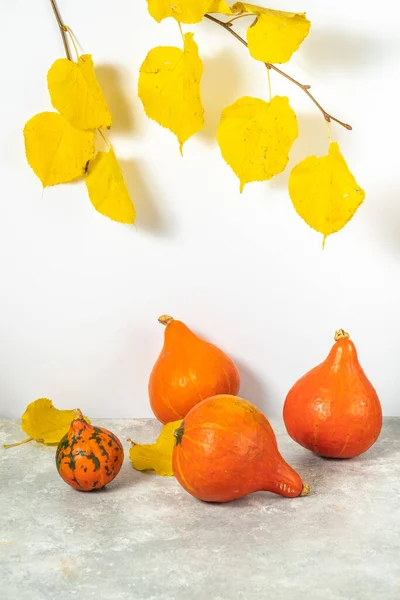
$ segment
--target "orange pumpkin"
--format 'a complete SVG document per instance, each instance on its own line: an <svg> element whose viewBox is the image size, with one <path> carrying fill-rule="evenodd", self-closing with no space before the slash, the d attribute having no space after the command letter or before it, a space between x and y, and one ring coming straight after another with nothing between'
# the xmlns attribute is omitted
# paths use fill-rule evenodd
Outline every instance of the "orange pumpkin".
<svg viewBox="0 0 400 600"><path fill-rule="evenodd" d="M176 441L173 451L173 469L175 477L185 490L198 499L211 502L226 502L257 491L268 491L287 497L303 496L309 494L309 485L303 485L300 477L284 460L279 452L274 432L265 416L251 402L229 395L220 395L208 399L196 405L186 416L182 424L175 432Z"/></svg>
<svg viewBox="0 0 400 600"><path fill-rule="evenodd" d="M337 458L349 458L359 455L372 446L379 436L382 425L382 410L376 391L366 376L358 360L356 348L346 332L338 330L335 335L335 342L327 358L301 378L290 390L284 403L283 416L288 433L299 444L321 456Z"/></svg>
<svg viewBox="0 0 400 600"><path fill-rule="evenodd" d="M72 487L81 491L89 491L100 489L112 481L118 474L123 463L124 455L122 444L116 436L106 429L93 426L85 421L81 412L77 409L76 417L72 422L68 432L59 443L56 453L56 463L58 471L63 480Z"/></svg>
<svg viewBox="0 0 400 600"><path fill-rule="evenodd" d="M184 417L192 407L201 401L211 396L224 393L236 395L239 391L240 383L240 378L238 370L233 361L221 350L214 345L198 337L182 321L174 320L171 316L164 315L158 319L165 327L164 346L151 372L148 389L151 407L157 419L164 424Z"/></svg>

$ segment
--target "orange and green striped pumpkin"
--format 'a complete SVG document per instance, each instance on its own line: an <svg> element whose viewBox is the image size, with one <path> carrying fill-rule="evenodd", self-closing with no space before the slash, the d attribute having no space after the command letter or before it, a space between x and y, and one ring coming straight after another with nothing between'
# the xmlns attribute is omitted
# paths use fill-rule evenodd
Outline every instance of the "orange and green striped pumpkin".
<svg viewBox="0 0 400 600"><path fill-rule="evenodd" d="M81 491L90 491L100 489L109 483L119 474L124 458L124 452L120 440L111 432L104 428L92 426L83 417L82 413L77 410L76 417L72 422L68 432L59 443L56 453L56 463L59 474L65 482L74 488Z"/></svg>

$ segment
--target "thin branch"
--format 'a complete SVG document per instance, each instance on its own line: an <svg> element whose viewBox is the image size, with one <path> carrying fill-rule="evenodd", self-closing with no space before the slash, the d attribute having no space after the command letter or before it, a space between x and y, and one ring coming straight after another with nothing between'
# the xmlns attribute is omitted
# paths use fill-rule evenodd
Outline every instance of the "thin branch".
<svg viewBox="0 0 400 600"><path fill-rule="evenodd" d="M352 130L352 126L331 115L324 109L310 92L310 86L301 83L271 63L265 63L266 68L270 70L272 69L293 83L305 92L307 95L323 114L324 118L328 123L332 121L336 122L348 130ZM206 18L222 27L232 35L245 46L248 47L247 42L238 34L232 29L231 24L226 23L216 18L209 14L205 14L205 19Z"/></svg>
<svg viewBox="0 0 400 600"><path fill-rule="evenodd" d="M61 35L66 55L69 60L73 60L72 59L68 43L67 34L68 29L63 23L59 12L55 0L50 0L51 5L60 30Z"/></svg>

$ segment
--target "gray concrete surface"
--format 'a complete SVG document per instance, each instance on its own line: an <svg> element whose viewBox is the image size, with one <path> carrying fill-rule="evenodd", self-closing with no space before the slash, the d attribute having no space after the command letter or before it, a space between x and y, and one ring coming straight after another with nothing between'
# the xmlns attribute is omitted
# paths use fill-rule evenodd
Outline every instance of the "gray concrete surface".
<svg viewBox="0 0 400 600"><path fill-rule="evenodd" d="M34 443L0 452L0 599L5 600L65 600L90 598L120 600L181 600L281 599L338 600L400 599L400 418L387 418L377 444L362 457L346 461L321 459L298 446L288 438L281 423L273 422L282 454L312 487L312 494L307 498L286 499L266 493L258 493L226 505L208 505L195 500L172 479L134 472L127 457L119 477L103 491L92 493L77 492L65 484L57 474L54 461L55 449ZM146 443L156 437L160 426L153 420L99 420L95 423L108 427L124 441L129 437ZM0 443L6 443L24 438L17 422L0 421Z"/></svg>

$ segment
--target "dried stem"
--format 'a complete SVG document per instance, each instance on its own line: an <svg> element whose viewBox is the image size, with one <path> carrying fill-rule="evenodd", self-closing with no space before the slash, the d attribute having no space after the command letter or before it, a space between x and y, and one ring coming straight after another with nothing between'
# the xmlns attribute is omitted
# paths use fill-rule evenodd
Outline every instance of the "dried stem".
<svg viewBox="0 0 400 600"><path fill-rule="evenodd" d="M29 442L33 440L32 436L28 438L19 442L8 444L3 444L3 448L7 448L16 447Z"/></svg>
<svg viewBox="0 0 400 600"><path fill-rule="evenodd" d="M174 318L168 315L163 315L158 318L159 323L163 324L162 325L166 326L173 322L174 320Z"/></svg>
<svg viewBox="0 0 400 600"><path fill-rule="evenodd" d="M304 91L321 112L327 122L335 121L336 122L348 130L352 130L351 126L331 115L324 109L309 91L310 86L299 82L283 71L281 69L270 63L265 63L266 67L275 71L290 81ZM247 43L237 32L233 30L230 22L227 23L216 18L209 14L205 14L205 19L206 18L222 27L232 35L245 46L248 47Z"/></svg>
<svg viewBox="0 0 400 600"><path fill-rule="evenodd" d="M84 420L84 417L80 409L75 409L74 412L74 420Z"/></svg>
<svg viewBox="0 0 400 600"><path fill-rule="evenodd" d="M55 0L50 0L51 5L60 30L61 35L66 55L69 60L73 60L69 48L67 35L68 29L63 23L59 12Z"/></svg>
<svg viewBox="0 0 400 600"><path fill-rule="evenodd" d="M300 494L300 497L302 497L306 496L310 494L310 485L308 484L303 484L303 486L302 490Z"/></svg>

